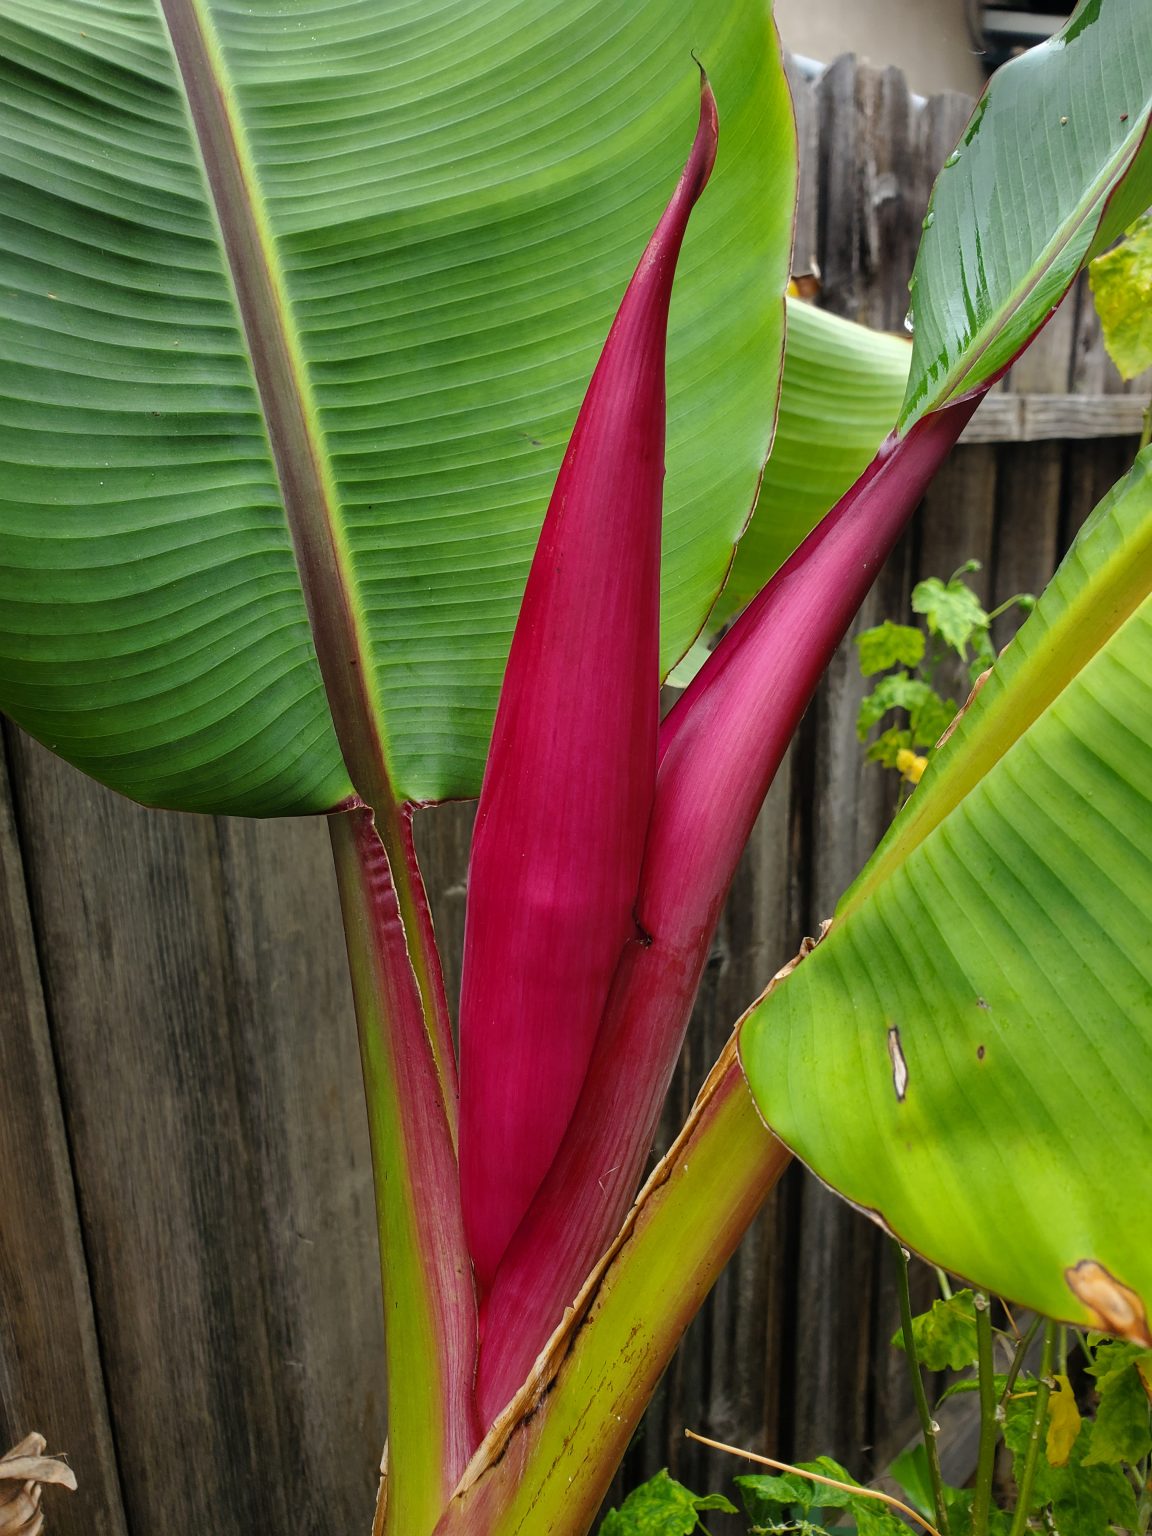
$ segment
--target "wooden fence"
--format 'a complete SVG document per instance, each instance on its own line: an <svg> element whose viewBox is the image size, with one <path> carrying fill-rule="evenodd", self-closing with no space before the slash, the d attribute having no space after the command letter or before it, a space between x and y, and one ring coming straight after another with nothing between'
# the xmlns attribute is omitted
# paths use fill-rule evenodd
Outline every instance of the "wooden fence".
<svg viewBox="0 0 1152 1536"><path fill-rule="evenodd" d="M82 1492L52 1499L52 1529L65 1536L343 1536L367 1530L384 1432L381 1329L365 1119L326 832L321 822L262 823L150 813L112 796L10 730L0 783L0 1449L34 1426L71 1455ZM686 1340L628 1454L626 1483L665 1465L699 1488L719 1487L731 1473L682 1440L684 1425L786 1456L831 1452L866 1474L912 1432L901 1360L887 1345L898 1319L890 1255L879 1233L796 1168L775 1193ZM981 591L992 600L1043 585L1074 529L1131 458L1143 397L1123 387L1104 358L1090 301L1076 293L994 400L985 405L869 599L860 623L906 614L910 583L979 558ZM888 775L863 763L852 726L862 687L847 645L834 663L759 821L716 942L662 1135L678 1123L735 1018L825 914L873 846L894 808ZM844 57L816 85L796 82L803 162L797 269L819 265L824 305L877 327L899 329L931 178L959 135L972 103L954 94L918 102L899 73L860 67ZM429 812L420 831L439 927L454 971L461 935L469 808Z"/></svg>

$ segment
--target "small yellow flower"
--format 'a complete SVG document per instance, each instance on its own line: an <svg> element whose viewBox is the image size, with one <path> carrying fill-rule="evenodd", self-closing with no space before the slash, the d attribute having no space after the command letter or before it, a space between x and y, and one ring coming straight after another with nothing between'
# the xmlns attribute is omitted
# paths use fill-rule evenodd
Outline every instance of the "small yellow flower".
<svg viewBox="0 0 1152 1536"><path fill-rule="evenodd" d="M927 758L917 754L910 749L906 748L898 750L896 760L896 766L904 779L913 785L918 784L927 765Z"/></svg>

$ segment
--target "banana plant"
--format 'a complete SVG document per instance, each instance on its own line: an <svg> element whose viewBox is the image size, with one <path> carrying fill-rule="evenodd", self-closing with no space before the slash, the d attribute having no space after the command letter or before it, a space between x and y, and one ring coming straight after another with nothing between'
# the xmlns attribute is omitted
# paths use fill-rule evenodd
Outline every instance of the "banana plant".
<svg viewBox="0 0 1152 1536"><path fill-rule="evenodd" d="M18 723L102 782L158 808L329 818L361 1042L388 1326L389 1446L374 1530L411 1536L582 1535L678 1338L794 1151L909 1243L976 1281L1057 1315L1146 1340L1152 1261L1128 1212L1149 1196L1152 852L1148 839L1150 504L1146 463L1107 501L817 946L783 969L719 1060L673 1148L636 1194L720 910L760 804L826 663L933 475L988 390L1048 319L1082 268L1152 202L1152 15L1144 0L1084 0L1061 33L996 76L936 186L913 283L914 345L872 340L803 310L786 306L796 144L776 35L764 0L449 4L231 8L216 0L9 0L0 21L6 219L1 250L8 457L0 577L0 702ZM411 822L432 801L477 795L457 1052ZM658 712L660 682L704 627L742 610L665 719ZM835 420L847 375L856 429L840 460L799 476L814 416ZM842 374L817 359L850 335ZM719 596L746 528L734 594Z"/></svg>

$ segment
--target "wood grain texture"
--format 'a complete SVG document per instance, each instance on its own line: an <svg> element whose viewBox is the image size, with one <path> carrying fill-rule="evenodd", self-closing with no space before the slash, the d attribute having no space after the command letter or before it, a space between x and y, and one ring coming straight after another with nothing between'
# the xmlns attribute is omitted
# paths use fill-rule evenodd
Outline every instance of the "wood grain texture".
<svg viewBox="0 0 1152 1536"><path fill-rule="evenodd" d="M323 828L234 823L220 834L213 820L151 813L109 794L24 739L14 752L34 910L55 1041L130 1533L341 1531L370 1520L383 1428L381 1326L363 1111Z"/></svg>
<svg viewBox="0 0 1152 1536"><path fill-rule="evenodd" d="M374 1501L385 1425L383 1318L366 1118L355 1026L327 831L320 818L277 822L230 819L217 822L236 1012L234 1044L249 1174L259 1221L257 1237L267 1309L272 1379L290 1507L304 1530L361 1532Z"/></svg>
<svg viewBox="0 0 1152 1536"><path fill-rule="evenodd" d="M1124 435L1139 436L1146 401L1138 397L1122 395L1024 394L995 393L988 396L963 434L961 442L968 444L1047 442L1103 438Z"/></svg>
<svg viewBox="0 0 1152 1536"><path fill-rule="evenodd" d="M58 1494L47 1496L53 1529L61 1536L125 1536L125 1524L69 1150L14 817L4 752L0 750L0 1199L0 1444L6 1447L43 1428L52 1451L64 1451L85 1489L83 1505Z"/></svg>
<svg viewBox="0 0 1152 1536"><path fill-rule="evenodd" d="M130 1532L169 1529L174 1507L182 1520L234 1536L262 1525L288 1529L284 1471L276 1452L276 1412L265 1294L256 1246L257 1209L245 1166L243 1124L233 1057L234 1022L220 864L213 821L151 814L114 797L25 740L13 754L24 817L22 831L49 1006L57 1025L56 1045Z"/></svg>
<svg viewBox="0 0 1152 1536"><path fill-rule="evenodd" d="M430 888L437 943L443 957L445 986L454 1025L458 1017L468 868L471 836L476 810L475 802L451 802L419 812L414 819L414 834L418 857Z"/></svg>
<svg viewBox="0 0 1152 1536"><path fill-rule="evenodd" d="M794 275L819 275L818 244L818 187L815 175L811 174L800 178L798 189L792 269ZM789 56L785 62L796 122L799 164L803 167L814 167L818 153L819 125L816 95Z"/></svg>
<svg viewBox="0 0 1152 1536"><path fill-rule="evenodd" d="M894 72L866 70L849 57L835 62L817 88L822 96L820 168L831 184L821 188L821 261L826 278L822 301L842 315L890 329L900 328L907 309L907 281L927 193L914 178L914 107L904 80ZM791 1292L792 1364L787 1456L805 1458L826 1452L847 1461L870 1442L872 1329L878 1234L813 1179L803 1178L795 1191ZM910 545L905 538L887 564L833 661L807 720L800 747L805 838L804 924L814 934L877 841L896 806L891 778L865 762L854 731L857 709L868 686L860 674L853 636L907 603Z"/></svg>

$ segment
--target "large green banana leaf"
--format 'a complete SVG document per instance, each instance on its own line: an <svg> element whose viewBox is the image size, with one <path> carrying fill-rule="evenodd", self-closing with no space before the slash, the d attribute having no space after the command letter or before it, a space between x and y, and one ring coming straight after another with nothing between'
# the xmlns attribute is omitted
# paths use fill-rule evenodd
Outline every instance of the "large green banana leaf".
<svg viewBox="0 0 1152 1536"><path fill-rule="evenodd" d="M1107 245L1152 198L1152 154L1145 143L1152 102L1152 8L1141 0L1086 0L1061 34L998 72L936 184L913 280L915 346L841 322L798 303L791 303L778 435L754 514L708 626L714 631L753 597L800 540L864 469L897 416L906 389L902 425L987 382L1019 352L1064 296L1088 254ZM683 682L695 668L685 665L676 675Z"/></svg>
<svg viewBox="0 0 1152 1536"><path fill-rule="evenodd" d="M113 787L151 804L257 815L326 810L351 792L309 627L344 635L339 664L357 678L395 796L420 800L476 793L523 578L564 444L615 306L678 173L696 126L696 49L709 70L722 114L718 169L685 244L671 326L663 652L669 664L688 644L714 599L753 497L773 426L794 191L794 128L766 0L419 0L320 0L286 7L270 0L6 0L0 11L0 416L5 464L0 485L0 705L58 752ZM295 557L284 494L298 526Z"/></svg>
<svg viewBox="0 0 1152 1536"><path fill-rule="evenodd" d="M751 521L738 547L731 573L710 619L710 629L729 619L755 595L813 527L865 470L896 421L907 382L912 348L907 338L874 331L792 299L788 300L788 330L777 433Z"/></svg>
<svg viewBox="0 0 1152 1536"><path fill-rule="evenodd" d="M913 359L901 426L991 380L1009 364L1060 301L1087 257L1109 245L1152 200L1152 148L1147 133L1152 101L1152 7L1147 0L1081 0L1073 16L1052 39L1007 64L995 76L936 185L912 281Z"/></svg>
<svg viewBox="0 0 1152 1536"><path fill-rule="evenodd" d="M1039 605L996 667L838 911L824 942L755 1008L743 1027L742 1058L768 1124L828 1182L934 1261L1044 1312L1148 1339L1152 1267L1147 1215L1152 1203L1152 449L1087 524Z"/></svg>

